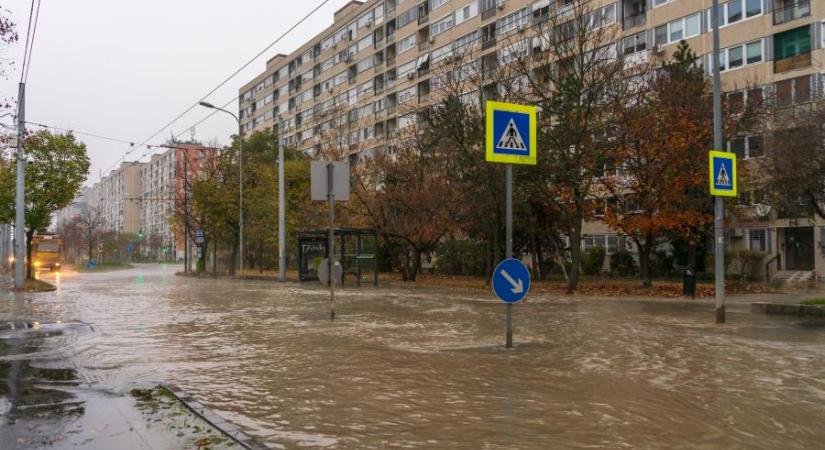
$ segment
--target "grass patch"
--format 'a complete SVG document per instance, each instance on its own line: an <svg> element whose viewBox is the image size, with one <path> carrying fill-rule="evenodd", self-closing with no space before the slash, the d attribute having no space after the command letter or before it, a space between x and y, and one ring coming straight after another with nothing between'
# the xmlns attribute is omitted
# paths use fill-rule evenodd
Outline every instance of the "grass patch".
<svg viewBox="0 0 825 450"><path fill-rule="evenodd" d="M16 291L21 292L32 293L51 292L57 290L56 286L46 282L40 280L32 279L26 279L24 285L23 289L15 289Z"/></svg>
<svg viewBox="0 0 825 450"><path fill-rule="evenodd" d="M801 304L804 305L825 305L825 298L814 298L812 299L807 299L802 301Z"/></svg>
<svg viewBox="0 0 825 450"><path fill-rule="evenodd" d="M76 265L75 270L78 272L108 272L113 271L126 270L134 268L134 266L127 263L111 262L109 263L103 263L99 264L93 269L89 269L87 265L83 264L79 265Z"/></svg>

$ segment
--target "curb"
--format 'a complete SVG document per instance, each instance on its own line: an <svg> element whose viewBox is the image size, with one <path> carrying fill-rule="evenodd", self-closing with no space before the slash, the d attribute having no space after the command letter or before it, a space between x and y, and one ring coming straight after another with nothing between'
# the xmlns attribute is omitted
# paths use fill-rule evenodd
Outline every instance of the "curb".
<svg viewBox="0 0 825 450"><path fill-rule="evenodd" d="M170 391L175 397L179 401L184 404L187 408L206 422L245 449L252 450L266 450L270 448L253 438L247 435L235 426L204 406L176 385L163 385L161 386Z"/></svg>
<svg viewBox="0 0 825 450"><path fill-rule="evenodd" d="M784 315L802 317L825 317L825 307L814 305L788 304L781 303L759 302L751 303L751 312L756 314L779 315Z"/></svg>

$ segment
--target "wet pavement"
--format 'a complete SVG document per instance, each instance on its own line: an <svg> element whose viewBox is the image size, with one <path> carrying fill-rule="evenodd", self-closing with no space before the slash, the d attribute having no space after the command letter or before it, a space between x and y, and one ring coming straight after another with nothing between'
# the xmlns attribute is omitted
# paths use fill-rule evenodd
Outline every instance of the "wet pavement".
<svg viewBox="0 0 825 450"><path fill-rule="evenodd" d="M0 413L10 417L9 397L47 384L56 388L61 420L40 425L58 431L90 418L102 393L122 394L137 386L174 383L211 409L274 448L367 448L536 449L582 447L613 448L811 448L823 445L825 429L825 322L751 314L746 300L730 305L727 325L714 325L712 304L706 301L577 299L535 296L515 308L515 350L503 350L504 308L482 291L364 288L337 292L338 321L328 321L328 294L318 286L174 277L175 268L151 265L120 272L63 276L57 292L32 295L0 294L0 321L81 321L91 325L50 337L0 339L0 362L7 386L0 388ZM16 430L3 421L0 442ZM48 372L50 361L59 372Z"/></svg>

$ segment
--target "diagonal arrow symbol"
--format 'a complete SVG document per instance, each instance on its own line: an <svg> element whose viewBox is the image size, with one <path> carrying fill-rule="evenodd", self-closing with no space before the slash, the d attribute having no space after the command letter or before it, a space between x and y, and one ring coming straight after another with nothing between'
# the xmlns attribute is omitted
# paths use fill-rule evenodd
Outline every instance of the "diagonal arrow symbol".
<svg viewBox="0 0 825 450"><path fill-rule="evenodd" d="M519 279L518 281L513 278L506 270L502 269L500 273L512 286L511 292L514 294L520 294L524 292L523 280Z"/></svg>

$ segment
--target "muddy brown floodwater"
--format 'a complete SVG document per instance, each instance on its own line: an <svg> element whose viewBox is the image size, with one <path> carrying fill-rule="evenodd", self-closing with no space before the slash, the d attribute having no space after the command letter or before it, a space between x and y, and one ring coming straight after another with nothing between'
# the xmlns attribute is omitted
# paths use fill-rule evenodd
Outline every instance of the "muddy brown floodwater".
<svg viewBox="0 0 825 450"><path fill-rule="evenodd" d="M95 332L72 335L38 351L60 353L84 378L105 389L124 392L134 386L174 382L215 411L274 448L310 447L357 448L541 449L579 447L620 448L814 448L825 440L825 324L790 318L751 315L745 303L731 306L727 326L713 325L711 304L668 301L571 300L537 296L515 308L515 351L503 350L504 308L483 291L476 294L425 289L349 288L337 293L339 320L328 321L327 293L314 285L175 278L173 267L143 266L130 271L64 276L57 292L24 297L0 297L0 319L79 320L92 324Z"/></svg>

